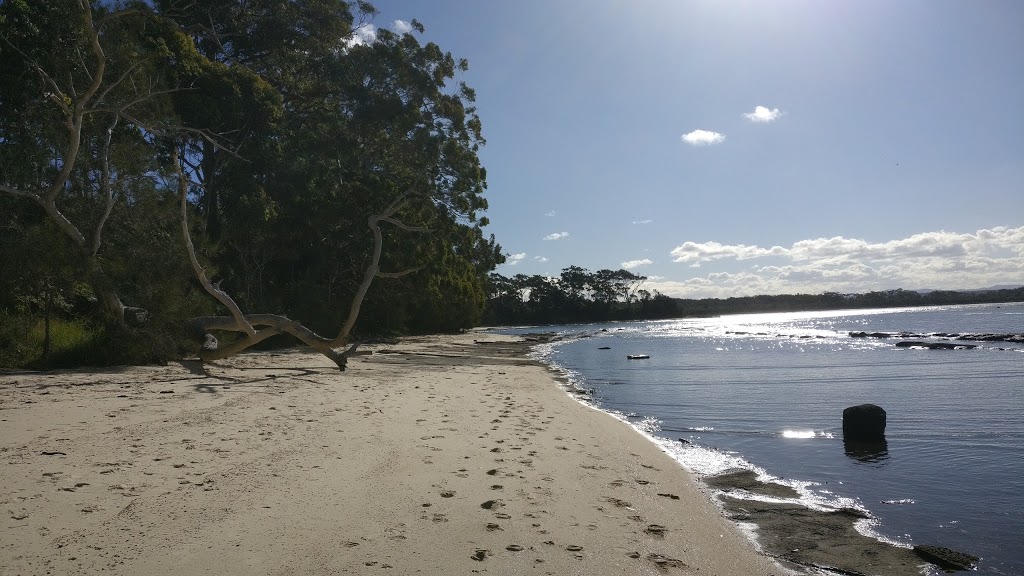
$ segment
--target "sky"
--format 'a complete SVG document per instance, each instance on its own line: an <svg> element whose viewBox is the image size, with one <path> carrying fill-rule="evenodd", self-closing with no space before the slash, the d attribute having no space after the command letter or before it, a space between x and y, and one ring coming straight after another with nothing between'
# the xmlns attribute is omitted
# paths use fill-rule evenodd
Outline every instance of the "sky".
<svg viewBox="0 0 1024 576"><path fill-rule="evenodd" d="M403 31L414 17L427 28L422 37L470 63L461 79L474 88L487 142L480 155L487 172L488 226L509 257L498 273L556 276L566 267L625 269L648 277L643 288L683 298L909 289L969 289L1000 285L1024 285L1024 2L1009 0L785 0L773 1L691 0L375 0L379 13L370 26Z"/></svg>

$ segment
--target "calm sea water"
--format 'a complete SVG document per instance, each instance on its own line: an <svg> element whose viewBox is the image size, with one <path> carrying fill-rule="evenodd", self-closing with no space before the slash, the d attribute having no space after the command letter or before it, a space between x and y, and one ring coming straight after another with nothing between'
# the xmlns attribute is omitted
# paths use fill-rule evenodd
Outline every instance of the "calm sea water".
<svg viewBox="0 0 1024 576"><path fill-rule="evenodd" d="M674 321L546 327L567 335L591 335L538 349L543 358L566 372L581 387L593 389L593 403L632 422L692 471L707 475L740 465L797 487L810 505L861 507L878 520L868 529L878 537L901 545L926 544L950 547L981 557L978 574L1024 576L1024 355L1024 345L983 341L973 350L897 349L895 340L850 338L849 331L890 332L1024 333L1024 304L993 305L748 315ZM887 410L887 450L867 454L846 452L842 438L842 410L861 403L875 403ZM650 354L649 360L626 360L626 354Z"/></svg>

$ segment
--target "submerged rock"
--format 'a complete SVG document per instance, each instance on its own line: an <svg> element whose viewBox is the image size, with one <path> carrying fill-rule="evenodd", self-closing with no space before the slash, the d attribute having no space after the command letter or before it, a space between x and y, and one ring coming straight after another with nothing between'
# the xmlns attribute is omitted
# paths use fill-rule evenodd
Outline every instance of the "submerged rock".
<svg viewBox="0 0 1024 576"><path fill-rule="evenodd" d="M704 478L704 483L710 487L726 491L738 489L757 494L780 498L795 498L800 495L793 487L773 482L765 482L758 479L755 471L744 469L732 469L717 475Z"/></svg>
<svg viewBox="0 0 1024 576"><path fill-rule="evenodd" d="M868 443L885 443L886 411L875 404L863 404L843 409L843 430L844 440L851 442Z"/></svg>

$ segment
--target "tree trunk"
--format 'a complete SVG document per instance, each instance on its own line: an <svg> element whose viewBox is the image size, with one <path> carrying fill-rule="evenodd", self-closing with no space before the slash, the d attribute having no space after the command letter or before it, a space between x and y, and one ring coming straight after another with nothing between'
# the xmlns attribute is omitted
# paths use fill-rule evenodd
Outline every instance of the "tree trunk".
<svg viewBox="0 0 1024 576"><path fill-rule="evenodd" d="M100 310L105 319L120 326L125 324L124 314L125 308L111 280L93 256L90 263L89 283L97 299Z"/></svg>
<svg viewBox="0 0 1024 576"><path fill-rule="evenodd" d="M216 146L208 141L203 141L203 158L201 162L202 172L202 182L204 190L204 200L206 212L206 228L208 236L215 241L219 240L221 236L221 226L219 208L220 203L216 178Z"/></svg>

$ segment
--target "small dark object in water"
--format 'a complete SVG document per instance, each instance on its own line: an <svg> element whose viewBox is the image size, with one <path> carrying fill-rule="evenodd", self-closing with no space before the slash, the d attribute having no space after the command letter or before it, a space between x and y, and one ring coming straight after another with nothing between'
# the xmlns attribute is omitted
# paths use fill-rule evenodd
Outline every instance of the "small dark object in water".
<svg viewBox="0 0 1024 576"><path fill-rule="evenodd" d="M971 555L946 548L926 545L914 546L913 551L921 558L945 570L957 571L962 570L971 570L979 559Z"/></svg>
<svg viewBox="0 0 1024 576"><path fill-rule="evenodd" d="M608 346L598 347L599 350L609 350L612 349Z"/></svg>
<svg viewBox="0 0 1024 576"><path fill-rule="evenodd" d="M690 444L691 442L690 440L683 438L678 438L679 442L680 442L683 444Z"/></svg>
<svg viewBox="0 0 1024 576"><path fill-rule="evenodd" d="M902 341L895 344L896 347L922 347L934 350L935 349L951 350L956 349L972 349L976 348L976 345L964 344L956 344L944 342L903 341Z"/></svg>
<svg viewBox="0 0 1024 576"><path fill-rule="evenodd" d="M854 441L872 443L879 443L885 441L884 433L886 424L886 413L884 409L874 404L864 404L843 409L843 433L845 441Z"/></svg>
<svg viewBox="0 0 1024 576"><path fill-rule="evenodd" d="M650 357L649 355L643 354L636 354L634 355L627 355L627 359L633 360L642 359L649 359Z"/></svg>

